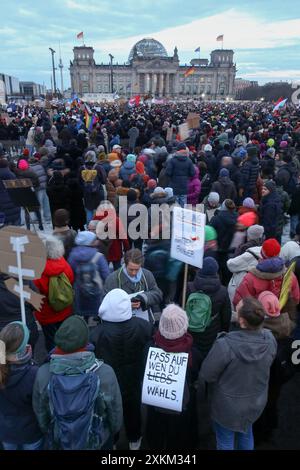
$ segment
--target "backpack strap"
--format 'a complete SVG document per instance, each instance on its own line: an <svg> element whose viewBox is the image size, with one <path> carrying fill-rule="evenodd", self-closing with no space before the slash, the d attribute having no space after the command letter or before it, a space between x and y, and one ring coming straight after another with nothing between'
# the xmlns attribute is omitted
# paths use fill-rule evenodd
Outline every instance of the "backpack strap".
<svg viewBox="0 0 300 470"><path fill-rule="evenodd" d="M249 253L257 260L258 260L261 258L257 255L252 251L251 252L251 248L250 248L245 251Z"/></svg>

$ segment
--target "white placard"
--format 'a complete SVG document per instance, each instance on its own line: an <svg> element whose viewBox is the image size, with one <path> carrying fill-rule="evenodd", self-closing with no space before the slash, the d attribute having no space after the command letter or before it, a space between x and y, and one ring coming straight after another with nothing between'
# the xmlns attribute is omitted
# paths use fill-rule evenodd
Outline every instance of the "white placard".
<svg viewBox="0 0 300 470"><path fill-rule="evenodd" d="M180 137L181 141L185 141L183 140L189 139L190 135L188 123L184 123L178 126L179 132Z"/></svg>
<svg viewBox="0 0 300 470"><path fill-rule="evenodd" d="M142 403L180 412L182 411L182 406L186 372L188 361L188 353L170 353L158 348L150 347L148 354L143 383L142 396Z"/></svg>
<svg viewBox="0 0 300 470"><path fill-rule="evenodd" d="M171 243L171 257L193 266L200 268L202 268L204 249L206 215L200 212L178 207L174 207L173 212L173 223Z"/></svg>

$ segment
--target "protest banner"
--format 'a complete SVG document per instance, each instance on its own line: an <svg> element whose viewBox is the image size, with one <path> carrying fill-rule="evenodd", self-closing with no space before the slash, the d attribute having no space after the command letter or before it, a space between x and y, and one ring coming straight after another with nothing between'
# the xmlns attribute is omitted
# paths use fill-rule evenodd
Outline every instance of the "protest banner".
<svg viewBox="0 0 300 470"><path fill-rule="evenodd" d="M22 322L26 324L25 311L25 301L33 305L36 310L40 310L43 298L41 295L33 291L28 285L24 285L24 280L31 280L40 278L46 263L46 251L42 240L34 233L19 227L11 226L7 226L0 230L0 271L10 276L5 282L7 289L20 298L21 316Z"/></svg>
<svg viewBox="0 0 300 470"><path fill-rule="evenodd" d="M188 353L174 353L166 352L159 348L151 347L149 349L144 376L142 392L142 403L161 408L180 412L182 411L183 397L185 385L185 380L188 361Z"/></svg>
<svg viewBox="0 0 300 470"><path fill-rule="evenodd" d="M189 131L189 127L187 123L184 123L178 126L179 132L179 134L181 141L187 140L188 139L190 135Z"/></svg>
<svg viewBox="0 0 300 470"><path fill-rule="evenodd" d="M206 217L204 213L188 209L184 209L179 207L174 207L173 212L173 222L171 242L171 257L181 261L185 263L182 304L183 308L185 307L188 265L191 265L202 269L204 250Z"/></svg>
<svg viewBox="0 0 300 470"><path fill-rule="evenodd" d="M200 116L199 114L190 112L188 115L186 120L188 125L189 129L195 129L199 128L200 122Z"/></svg>

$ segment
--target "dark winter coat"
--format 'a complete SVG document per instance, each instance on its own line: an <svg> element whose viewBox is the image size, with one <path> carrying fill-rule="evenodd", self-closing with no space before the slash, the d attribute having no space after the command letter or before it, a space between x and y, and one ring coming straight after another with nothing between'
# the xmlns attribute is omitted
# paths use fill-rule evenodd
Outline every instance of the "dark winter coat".
<svg viewBox="0 0 300 470"><path fill-rule="evenodd" d="M217 233L217 238L219 251L223 252L227 252L229 248L232 241L234 235L237 218L237 213L228 211L227 210L223 211L219 210L213 217L210 222L210 225L216 229Z"/></svg>
<svg viewBox="0 0 300 470"><path fill-rule="evenodd" d="M39 180L39 185L38 189L46 189L47 179L46 171L42 165L42 164L38 163L34 163L30 164L30 168L37 176Z"/></svg>
<svg viewBox="0 0 300 470"><path fill-rule="evenodd" d="M32 399L33 387L38 368L37 366L32 365L31 359L31 355L27 355L30 356L22 363L11 364L9 368L9 375L4 387L0 389L0 441L17 445L34 443L43 437L36 417L32 407Z"/></svg>
<svg viewBox="0 0 300 470"><path fill-rule="evenodd" d="M123 398L123 402L134 399L140 400L140 390L144 372L143 363L143 353L145 346L150 340L152 329L150 324L141 318L132 317L128 320L121 322L115 322L103 321L92 333L91 340L95 346L95 353L96 357L105 361L105 363L111 366L116 374Z"/></svg>
<svg viewBox="0 0 300 470"><path fill-rule="evenodd" d="M7 191L4 186L3 181L6 180L12 180L16 179L15 174L11 172L8 168L0 168L0 213L4 213L5 218L4 223L7 225L15 225L19 223L20 219L20 207L16 206L11 199Z"/></svg>
<svg viewBox="0 0 300 470"><path fill-rule="evenodd" d="M170 179L170 185L173 189L174 195L187 195L188 191L188 185L189 179L195 175L195 170L194 166L192 162L188 156L183 154L177 153L172 159L168 161L166 170L166 174Z"/></svg>
<svg viewBox="0 0 300 470"><path fill-rule="evenodd" d="M69 188L64 184L48 184L46 191L49 199L50 208L52 217L57 209L62 209L70 210L71 202L71 192Z"/></svg>
<svg viewBox="0 0 300 470"><path fill-rule="evenodd" d="M214 182L212 185L211 191L213 192L217 192L220 196L220 204L226 199L230 199L234 201L236 200L237 196L237 194L236 189L234 184L229 178L229 177L224 176L226 177L219 177L218 181Z"/></svg>
<svg viewBox="0 0 300 470"><path fill-rule="evenodd" d="M277 349L277 343L271 332L265 329L253 330L255 331L245 330L233 331L229 333L223 333L219 336L202 365L200 372L200 377L207 382L212 385L211 419L222 426L235 432L246 432L249 428L260 416L267 402L268 394L268 387L271 365L275 357Z"/></svg>
<svg viewBox="0 0 300 470"><path fill-rule="evenodd" d="M260 210L260 223L264 228L265 238L276 238L276 236L280 235L280 220L282 219L283 215L282 203L278 194L276 190L263 197L261 201Z"/></svg>
<svg viewBox="0 0 300 470"><path fill-rule="evenodd" d="M244 198L249 197L253 197L255 193L256 189L256 184L259 174L259 162L258 158L254 158L251 160L246 160L241 169L242 181L241 186L244 190L243 195Z"/></svg>
<svg viewBox="0 0 300 470"><path fill-rule="evenodd" d="M212 304L212 320L209 326L205 330L204 332L190 332L194 339L194 346L201 352L201 361L205 358L213 344L218 334L223 331L229 332L229 330L231 315L231 306L229 296L226 288L221 283L218 275L208 276L201 275L201 271L198 271L193 282L188 283L188 295L195 292L202 292L210 297Z"/></svg>
<svg viewBox="0 0 300 470"><path fill-rule="evenodd" d="M75 231L80 230L84 230L84 226L86 223L86 213L84 208L83 199L83 192L78 181L76 179L68 180L68 188L70 192L70 201L69 205L70 217L70 225Z"/></svg>

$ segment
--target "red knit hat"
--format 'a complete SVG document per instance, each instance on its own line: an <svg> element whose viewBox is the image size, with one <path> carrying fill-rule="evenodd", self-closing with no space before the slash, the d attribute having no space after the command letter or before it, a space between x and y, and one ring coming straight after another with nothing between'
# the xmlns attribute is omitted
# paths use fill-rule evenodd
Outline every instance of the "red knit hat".
<svg viewBox="0 0 300 470"><path fill-rule="evenodd" d="M268 239L263 243L261 251L261 254L263 258L270 258L278 256L280 252L281 248L281 247L277 240L273 238L269 238L271 239Z"/></svg>
<svg viewBox="0 0 300 470"><path fill-rule="evenodd" d="M28 157L29 155L29 149L28 148L24 148L23 151L23 156Z"/></svg>
<svg viewBox="0 0 300 470"><path fill-rule="evenodd" d="M237 223L247 228L255 224L256 220L257 217L255 213L249 211L239 216L237 220Z"/></svg>

